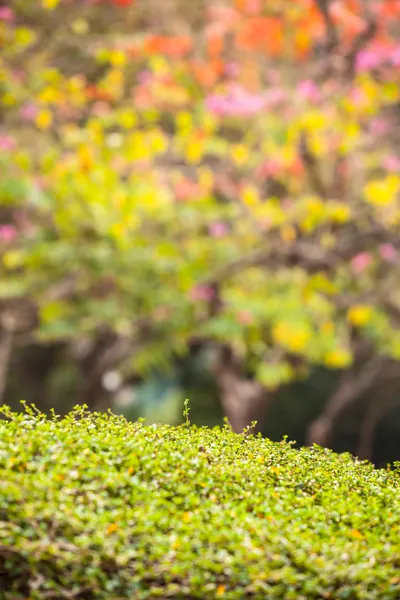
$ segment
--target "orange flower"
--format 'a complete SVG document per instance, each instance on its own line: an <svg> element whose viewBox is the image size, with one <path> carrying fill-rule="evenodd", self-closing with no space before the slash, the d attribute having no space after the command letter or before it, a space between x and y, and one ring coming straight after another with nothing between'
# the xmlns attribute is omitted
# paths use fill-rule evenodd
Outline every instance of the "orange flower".
<svg viewBox="0 0 400 600"><path fill-rule="evenodd" d="M199 84L205 87L212 87L216 83L218 79L222 74L224 70L224 64L220 59L216 59L208 62L202 61L191 62L191 68L195 78Z"/></svg>
<svg viewBox="0 0 400 600"><path fill-rule="evenodd" d="M250 50L261 51L265 52L270 55L275 56L280 54L283 48L283 38L282 25L280 19L273 17L254 17L246 20L241 30L237 36L237 43L239 48Z"/></svg>
<svg viewBox="0 0 400 600"><path fill-rule="evenodd" d="M86 88L87 95L90 100L110 101L112 100L112 96L105 90L101 89L97 86L93 84L89 84Z"/></svg>
<svg viewBox="0 0 400 600"><path fill-rule="evenodd" d="M224 46L224 42L223 37L219 34L214 33L208 36L207 42L207 46L208 54L213 57L217 57L222 53Z"/></svg>
<svg viewBox="0 0 400 600"><path fill-rule="evenodd" d="M382 3L379 9L380 14L384 16L386 16L390 18L395 18L400 16L400 3L396 0L386 0L386 2Z"/></svg>
<svg viewBox="0 0 400 600"><path fill-rule="evenodd" d="M193 42L189 36L165 36L155 35L149 37L146 41L144 47L145 51L151 54L164 54L172 57L179 58L188 54L192 50Z"/></svg>

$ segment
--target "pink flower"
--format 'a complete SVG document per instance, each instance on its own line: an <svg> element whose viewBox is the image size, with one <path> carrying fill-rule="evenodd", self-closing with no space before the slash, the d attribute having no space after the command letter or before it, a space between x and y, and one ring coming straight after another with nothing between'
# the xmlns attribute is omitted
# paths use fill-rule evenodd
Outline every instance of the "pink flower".
<svg viewBox="0 0 400 600"><path fill-rule="evenodd" d="M390 56L390 60L395 67L400 67L400 47L396 47Z"/></svg>
<svg viewBox="0 0 400 600"><path fill-rule="evenodd" d="M305 99L311 102L316 103L320 101L321 97L320 91L314 81L308 79L301 82L297 87L297 92Z"/></svg>
<svg viewBox="0 0 400 600"><path fill-rule="evenodd" d="M269 109L280 104L284 103L287 99L287 93L284 89L279 87L275 87L270 89L266 94L265 98L265 102Z"/></svg>
<svg viewBox="0 0 400 600"><path fill-rule="evenodd" d="M283 210L290 210L293 206L293 200L289 198L283 198L281 203Z"/></svg>
<svg viewBox="0 0 400 600"><path fill-rule="evenodd" d="M250 93L242 87L234 84L226 94L213 94L206 99L206 106L209 111L222 116L251 116L259 112L264 108L266 103L265 98L261 95Z"/></svg>
<svg viewBox="0 0 400 600"><path fill-rule="evenodd" d="M213 299L214 295L214 291L212 287L203 285L197 285L190 291L189 295L190 299L194 301L209 301Z"/></svg>
<svg viewBox="0 0 400 600"><path fill-rule="evenodd" d="M361 89L357 88L353 88L350 92L350 99L354 104L356 106L361 106L365 101L365 95Z"/></svg>
<svg viewBox="0 0 400 600"><path fill-rule="evenodd" d="M0 228L0 242L6 243L10 243L13 242L17 234L16 228L12 225L1 225Z"/></svg>
<svg viewBox="0 0 400 600"><path fill-rule="evenodd" d="M98 117L102 117L107 116L110 112L110 107L107 103L107 102L102 101L98 101L93 104L92 111L93 115L97 116Z"/></svg>
<svg viewBox="0 0 400 600"><path fill-rule="evenodd" d="M0 20L4 21L9 22L13 21L15 17L15 13L14 12L11 8L4 6L5 7L0 7Z"/></svg>
<svg viewBox="0 0 400 600"><path fill-rule="evenodd" d="M382 162L382 166L389 171L400 171L400 158L395 155L390 155L386 157L385 157Z"/></svg>
<svg viewBox="0 0 400 600"><path fill-rule="evenodd" d="M16 141L13 137L6 135L0 135L0 150L7 151L11 151L15 149L17 145Z"/></svg>
<svg viewBox="0 0 400 600"><path fill-rule="evenodd" d="M397 252L395 248L392 244L388 243L387 243L380 245L379 250L381 257L385 260L389 262L395 262L397 258Z"/></svg>
<svg viewBox="0 0 400 600"><path fill-rule="evenodd" d="M31 234L35 232L35 228L34 224L30 221L27 213L23 210L18 210L14 215L14 220L17 226L19 231L23 233L24 235Z"/></svg>
<svg viewBox="0 0 400 600"><path fill-rule="evenodd" d="M237 77L239 71L237 63L233 62L230 62L225 65L225 72L227 76L228 77L233 79Z"/></svg>
<svg viewBox="0 0 400 600"><path fill-rule="evenodd" d="M372 262L372 258L369 252L362 252L353 257L351 261L351 265L353 269L356 273L362 273Z"/></svg>
<svg viewBox="0 0 400 600"><path fill-rule="evenodd" d="M356 70L359 72L364 72L373 69L377 68L381 63L381 57L375 52L369 50L365 50L360 52L357 56L356 63Z"/></svg>
<svg viewBox="0 0 400 600"><path fill-rule="evenodd" d="M16 81L21 84L23 84L26 80L26 73L21 69L16 69L13 74L15 81Z"/></svg>
<svg viewBox="0 0 400 600"><path fill-rule="evenodd" d="M35 118L38 111L36 105L32 104L25 104L21 109L20 113L22 118L27 121L33 121Z"/></svg>
<svg viewBox="0 0 400 600"><path fill-rule="evenodd" d="M277 159L272 159L266 161L258 167L257 175L261 177L273 177L279 175L282 171L283 166L281 162Z"/></svg>
<svg viewBox="0 0 400 600"><path fill-rule="evenodd" d="M199 185L195 182L194 182L187 178L183 178L176 183L174 187L174 191L177 199L180 200L191 200L198 197L199 193Z"/></svg>
<svg viewBox="0 0 400 600"><path fill-rule="evenodd" d="M270 85L279 85L279 84L281 80L281 76L280 72L276 69L272 68L269 68L266 74L267 80Z"/></svg>
<svg viewBox="0 0 400 600"><path fill-rule="evenodd" d="M143 85L151 82L153 78L153 74L151 71L147 70L142 70L144 71L139 72L137 79L138 79L139 84Z"/></svg>
<svg viewBox="0 0 400 600"><path fill-rule="evenodd" d="M265 217L261 219L259 223L262 230L264 231L268 231L272 227L274 222L272 218L270 217Z"/></svg>
<svg viewBox="0 0 400 600"><path fill-rule="evenodd" d="M385 134L388 130L389 126L388 121L382 118L376 118L371 121L370 125L370 129L371 133L377 135L381 135Z"/></svg>
<svg viewBox="0 0 400 600"><path fill-rule="evenodd" d="M217 222L209 226L209 231L212 237L221 237L225 236L228 232L228 228L226 224L221 222Z"/></svg>
<svg viewBox="0 0 400 600"><path fill-rule="evenodd" d="M247 13L249 14L253 14L257 15L261 12L262 8L262 4L261 0L247 0L246 9Z"/></svg>

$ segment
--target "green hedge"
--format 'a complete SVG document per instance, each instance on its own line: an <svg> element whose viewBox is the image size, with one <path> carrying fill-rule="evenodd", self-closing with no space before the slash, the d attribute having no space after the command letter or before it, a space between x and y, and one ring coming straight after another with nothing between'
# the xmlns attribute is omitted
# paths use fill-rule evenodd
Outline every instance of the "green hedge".
<svg viewBox="0 0 400 600"><path fill-rule="evenodd" d="M376 470L369 464L358 462L346 453L341 455L319 448L296 450L288 442L274 443L260 437L233 434L229 429L196 428L187 423L179 427L147 426L108 414L91 414L81 408L64 418L48 418L28 408L24 414L14 414L5 408L6 419L0 421L0 599L150 599L309 599L400 599L400 479L398 471Z"/></svg>

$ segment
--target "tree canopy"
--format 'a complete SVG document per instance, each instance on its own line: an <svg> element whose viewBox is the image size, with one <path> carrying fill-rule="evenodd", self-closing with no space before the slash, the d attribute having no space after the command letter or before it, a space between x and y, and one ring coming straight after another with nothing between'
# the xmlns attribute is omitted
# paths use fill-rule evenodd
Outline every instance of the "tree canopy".
<svg viewBox="0 0 400 600"><path fill-rule="evenodd" d="M400 338L400 272L396 267L400 250L399 65L399 2L299 0L295 3L240 0L219 3L130 1L14 0L0 7L0 168L1 317L3 353L10 354L11 343L99 340L100 348L88 372L89 388L115 362L123 363L125 371L141 373L184 352L193 338L211 341L220 352L216 370L228 414L237 414L232 384L248 404L264 405L260 399L317 365L347 371L338 391L342 403L369 386L399 378ZM254 414L250 411L235 420L237 429Z"/></svg>

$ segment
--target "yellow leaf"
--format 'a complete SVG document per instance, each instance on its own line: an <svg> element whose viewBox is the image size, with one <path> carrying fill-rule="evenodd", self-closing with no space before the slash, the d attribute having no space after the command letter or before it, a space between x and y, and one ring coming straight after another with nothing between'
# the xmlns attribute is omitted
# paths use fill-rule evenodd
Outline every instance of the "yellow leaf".
<svg viewBox="0 0 400 600"><path fill-rule="evenodd" d="M59 2L59 0L42 0L42 7L48 10L53 10L58 6Z"/></svg>
<svg viewBox="0 0 400 600"><path fill-rule="evenodd" d="M51 112L47 110L41 110L36 116L35 121L38 128L42 130L48 130L51 126L53 122L53 116Z"/></svg>
<svg viewBox="0 0 400 600"><path fill-rule="evenodd" d="M10 250L3 255L3 263L5 267L9 269L13 269L22 265L25 256L23 252L19 250Z"/></svg>
<svg viewBox="0 0 400 600"><path fill-rule="evenodd" d="M328 205L328 214L331 220L335 223L342 224L348 222L351 216L351 211L349 206L343 203L332 203Z"/></svg>
<svg viewBox="0 0 400 600"><path fill-rule="evenodd" d="M275 342L288 349L294 352L301 352L306 348L311 338L311 331L304 326L283 322L278 322L273 328L272 335Z"/></svg>
<svg viewBox="0 0 400 600"><path fill-rule="evenodd" d="M355 305L348 310L347 317L349 322L356 326L362 326L368 323L371 319L372 313L372 308L366 305Z"/></svg>
<svg viewBox="0 0 400 600"><path fill-rule="evenodd" d="M107 535L109 535L113 533L118 530L118 525L114 523L109 525L106 531Z"/></svg>
<svg viewBox="0 0 400 600"><path fill-rule="evenodd" d="M286 218L285 212L281 208L279 203L271 199L263 202L257 207L256 215L260 220L267 228L273 227L280 226L285 222Z"/></svg>
<svg viewBox="0 0 400 600"><path fill-rule="evenodd" d="M322 200L317 196L313 196L306 199L306 206L308 213L314 216L320 216L324 214L325 210L324 204Z"/></svg>
<svg viewBox="0 0 400 600"><path fill-rule="evenodd" d="M186 148L186 153L185 151L186 158L189 163L194 164L199 163L203 155L204 149L204 143L199 140L194 139L190 142Z"/></svg>
<svg viewBox="0 0 400 600"><path fill-rule="evenodd" d="M169 71L169 68L167 60L163 57L159 55L155 55L150 58L149 63L150 67L154 74L161 76L163 75L167 75Z"/></svg>
<svg viewBox="0 0 400 600"><path fill-rule="evenodd" d="M362 540L363 538L364 540L364 535L359 531L355 529L353 529L352 531L351 529L350 535L356 539Z"/></svg>
<svg viewBox="0 0 400 600"><path fill-rule="evenodd" d="M243 166L248 162L250 154L248 148L243 144L237 144L232 147L231 152L231 156L234 163L238 166Z"/></svg>
<svg viewBox="0 0 400 600"><path fill-rule="evenodd" d="M120 124L123 128L128 129L133 128L137 123L137 117L136 115L133 111L129 110L124 110L126 111L122 111L119 115L118 120Z"/></svg>
<svg viewBox="0 0 400 600"><path fill-rule="evenodd" d="M386 83L380 87L382 95L382 99L386 102L390 103L394 103L399 100L399 92L398 85L394 82L388 82Z"/></svg>
<svg viewBox="0 0 400 600"><path fill-rule="evenodd" d="M41 308L40 313L41 320L44 322L50 322L59 319L66 311L66 305L61 301L54 301L47 304Z"/></svg>
<svg viewBox="0 0 400 600"><path fill-rule="evenodd" d="M88 22L86 19L82 18L77 18L72 22L71 27L73 31L76 35L84 35L88 33L90 27Z"/></svg>
<svg viewBox="0 0 400 600"><path fill-rule="evenodd" d="M60 100L61 96L60 92L55 88L51 86L47 86L39 93L38 97L38 101L43 104L54 104L58 102Z"/></svg>
<svg viewBox="0 0 400 600"><path fill-rule="evenodd" d="M326 355L324 361L325 365L332 368L344 368L350 365L352 361L352 356L348 350L338 348L330 351Z"/></svg>
<svg viewBox="0 0 400 600"><path fill-rule="evenodd" d="M168 140L166 136L160 130L156 129L151 132L150 139L151 145L153 150L155 154L162 154L167 150L168 146Z"/></svg>
<svg viewBox="0 0 400 600"><path fill-rule="evenodd" d="M120 241L124 236L126 232L126 228L125 223L118 222L120 223L114 223L110 228L110 233L113 238Z"/></svg>
<svg viewBox="0 0 400 600"><path fill-rule="evenodd" d="M209 134L213 133L215 131L218 122L215 116L209 113L205 113L202 119L202 125L205 131Z"/></svg>
<svg viewBox="0 0 400 600"><path fill-rule="evenodd" d="M109 60L112 65L116 67L119 67L125 65L127 58L126 60L126 55L123 51L115 50L110 52L109 56Z"/></svg>
<svg viewBox="0 0 400 600"><path fill-rule="evenodd" d="M323 130L326 126L326 116L322 112L316 111L309 111L302 117L301 122L302 126L311 130L309 131Z"/></svg>
<svg viewBox="0 0 400 600"><path fill-rule="evenodd" d="M382 180L373 180L366 185L364 189L364 193L367 200L370 204L377 206L386 206L391 204L396 198L400 190L400 177L395 175L391 175Z"/></svg>
<svg viewBox="0 0 400 600"><path fill-rule="evenodd" d="M33 30L26 27L20 27L15 30L15 41L17 45L25 47L28 46L34 42L36 38L36 34Z"/></svg>
<svg viewBox="0 0 400 600"><path fill-rule="evenodd" d="M289 225L287 225L282 227L280 231L281 239L286 242L292 242L296 240L297 236L296 231L294 227Z"/></svg>
<svg viewBox="0 0 400 600"><path fill-rule="evenodd" d="M334 295L337 291L337 286L325 276L321 274L318 274L311 278L308 283L308 287L312 290L318 291L328 295Z"/></svg>
<svg viewBox="0 0 400 600"><path fill-rule="evenodd" d="M81 168L85 172L90 170L94 165L94 160L93 155L90 149L85 145L81 145L78 151L79 160Z"/></svg>
<svg viewBox="0 0 400 600"><path fill-rule="evenodd" d="M213 172L212 170L207 168L208 167L200 167L197 172L198 176L198 183L202 190L209 191L213 188L214 182L214 177Z"/></svg>
<svg viewBox="0 0 400 600"><path fill-rule="evenodd" d="M217 586L216 595L218 596L222 596L225 592L226 586L222 584L221 584Z"/></svg>
<svg viewBox="0 0 400 600"><path fill-rule="evenodd" d="M242 198L245 203L246 204L251 207L258 205L260 202L260 197L258 191L254 186L250 185L246 185L243 190L242 193Z"/></svg>
<svg viewBox="0 0 400 600"><path fill-rule="evenodd" d="M187 111L180 111L177 115L175 120L177 128L180 130L180 133L188 133L192 130L193 124L193 118L191 113Z"/></svg>
<svg viewBox="0 0 400 600"><path fill-rule="evenodd" d="M1 103L5 106L9 107L14 106L17 102L16 98L15 97L12 93L9 92L5 92L1 97Z"/></svg>
<svg viewBox="0 0 400 600"><path fill-rule="evenodd" d="M332 321L328 321L324 323L323 323L321 327L321 332L326 335L329 335L333 333L334 329L334 325Z"/></svg>

